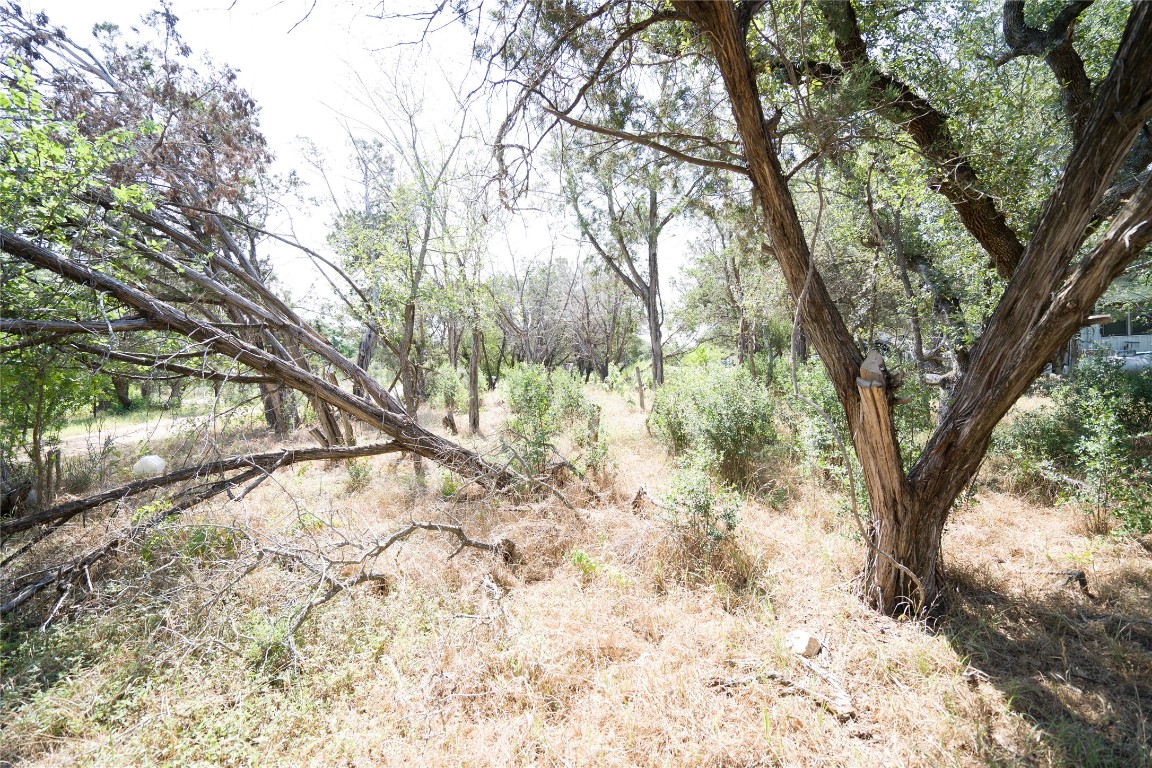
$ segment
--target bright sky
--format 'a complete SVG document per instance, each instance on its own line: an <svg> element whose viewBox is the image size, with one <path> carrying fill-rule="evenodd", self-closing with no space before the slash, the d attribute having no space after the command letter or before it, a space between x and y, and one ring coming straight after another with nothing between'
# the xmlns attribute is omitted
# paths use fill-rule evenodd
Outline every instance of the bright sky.
<svg viewBox="0 0 1152 768"><path fill-rule="evenodd" d="M294 169L313 186L310 194L322 198L328 193L302 160L299 137L307 137L323 150L340 175L350 177L348 129L365 136L381 119L365 110L362 95L365 84L371 87L384 72L397 73L424 93L429 121L442 124L451 120L451 92L446 83L478 82L471 56L471 38L461 24L443 22L424 45L410 44L421 37L422 24L370 18L380 7L379 1L353 0L338 3L293 0L169 0L181 34L197 56L207 53L214 61L239 70L239 82L261 107L260 123L282 173ZM93 44L90 32L94 23L106 21L127 28L138 24L142 15L158 6L157 0L116 0L110 3L87 0L32 0L24 4L25 13L45 10L53 24L60 25L81 45ZM510 248L520 266L548 252L556 238L557 251L572 260L578 257L572 232L556 228L555 215L521 215L509 223L508 231L491 238L493 260L511 269ZM281 231L293 230L303 244L323 251L330 212L299 206L271 225ZM316 295L316 279L305 259L283 252L277 258L278 273L297 299ZM662 283L677 272L685 257L685 237L671 231L668 238L680 241L662 246ZM504 117L504 104L489 104L493 121ZM385 4L390 12L411 6L406 2Z"/></svg>

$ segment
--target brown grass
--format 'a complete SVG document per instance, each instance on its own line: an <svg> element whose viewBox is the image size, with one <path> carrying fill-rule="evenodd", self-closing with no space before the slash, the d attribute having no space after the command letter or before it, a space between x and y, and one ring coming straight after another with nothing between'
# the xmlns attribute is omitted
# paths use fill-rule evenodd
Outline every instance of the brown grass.
<svg viewBox="0 0 1152 768"><path fill-rule="evenodd" d="M1148 765L1152 664L1152 593L1149 552L1134 543L1082 536L1068 513L990 492L954 516L944 537L952 604L937 629L878 617L853 597L852 582L863 554L837 498L811 484L796 484L784 509L750 500L735 538L704 553L649 504L634 511L629 502L642 483L658 496L666 490L669 462L644 431L642 413L610 394L596 392L617 473L610 487L566 490L577 509L549 499L445 501L433 469L427 493L414 487L410 463L374 457L368 486L349 494L347 467L312 465L286 471L238 504L217 504L198 513L198 520L241 525L256 535L299 543L336 534L315 519L359 535L388 533L411 519L455 520L478 539L511 538L523 559L512 567L474 550L459 553L448 538L416 536L377 563L388 579L339 596L317 609L287 652L269 640L268 628L309 594L307 575L285 563L262 566L226 590L236 555L184 557L157 573L155 564L181 547L186 530L157 545L147 566L134 548L93 578L104 586L42 636L10 626L4 648L4 720L0 760L22 765L167 765L686 766L817 765ZM846 724L765 673L770 671L827 694L828 682L809 673L782 645L795 627L816 632L827 648L815 661L842 681L859 714ZM1061 585L1060 570L1085 570L1092 596ZM101 525L77 526L62 550L102 536ZM219 591L210 611L195 612Z"/></svg>

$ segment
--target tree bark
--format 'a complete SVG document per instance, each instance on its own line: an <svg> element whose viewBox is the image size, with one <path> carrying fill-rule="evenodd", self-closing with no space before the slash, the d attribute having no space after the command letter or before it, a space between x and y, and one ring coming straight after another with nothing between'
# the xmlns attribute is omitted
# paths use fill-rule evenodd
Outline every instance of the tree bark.
<svg viewBox="0 0 1152 768"><path fill-rule="evenodd" d="M940 172L933 187L946 197L967 229L983 246L1000 275L1008 279L1015 271L1025 248L996 204L995 197L982 189L978 175L951 135L946 116L906 84L878 70L869 59L866 45L860 32L854 8L850 0L819 0L818 5L833 35L842 66L846 69L854 68L863 74L868 85L867 92L873 106L882 116L899 126L910 136L924 155L937 166ZM825 79L833 73L818 71L818 67L810 74Z"/></svg>
<svg viewBox="0 0 1152 768"><path fill-rule="evenodd" d="M480 353L482 342L482 333L479 328L473 328L472 333L471 351L469 361L468 381L469 389L469 432L474 435L479 433L480 425L480 400L479 381Z"/></svg>
<svg viewBox="0 0 1152 768"><path fill-rule="evenodd" d="M130 382L127 378L113 375L111 378L115 395L120 406L126 410L131 407L131 403L129 387Z"/></svg>
<svg viewBox="0 0 1152 768"><path fill-rule="evenodd" d="M277 436L285 436L289 431L282 409L277 387L270 384L260 384L259 386L265 419L267 424Z"/></svg>
<svg viewBox="0 0 1152 768"><path fill-rule="evenodd" d="M653 386L660 387L664 382L664 375L662 341L662 311L660 291L658 254L659 236L662 226L659 221L658 210L658 196L654 185L649 191L649 216L647 236L648 244L648 259L647 308L650 342L653 365Z"/></svg>

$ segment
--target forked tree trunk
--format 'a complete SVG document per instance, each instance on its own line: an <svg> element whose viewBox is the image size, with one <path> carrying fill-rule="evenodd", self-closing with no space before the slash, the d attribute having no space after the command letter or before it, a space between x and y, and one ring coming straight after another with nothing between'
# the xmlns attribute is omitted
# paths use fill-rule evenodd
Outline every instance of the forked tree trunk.
<svg viewBox="0 0 1152 768"><path fill-rule="evenodd" d="M941 594L941 532L954 501L976 473L997 423L1037 376L1050 356L1074 334L1104 290L1152 240L1152 181L1143 184L1086 257L1077 255L1094 211L1152 110L1152 45L1152 3L1135 3L1108 77L1101 83L1088 127L1074 148L996 311L971 355L967 373L957 385L952 405L907 475L903 468L891 413L896 386L876 351L863 360L813 261L764 116L747 46L748 21L733 3L674 0L674 7L707 34L726 88L748 169L763 211L773 253L796 302L802 327L820 355L846 415L869 495L871 516L864 535L869 545L862 588L868 602L888 614L931 610Z"/></svg>
<svg viewBox="0 0 1152 768"><path fill-rule="evenodd" d="M862 592L866 602L887 614L908 613L918 616L934 607L940 590L940 550L943 524L951 499L935 514L926 514L905 474L891 411L898 382L889 376L880 353L873 349L862 363L857 381L860 403L857 420L852 431L869 495L870 516L864 535L869 548L862 577Z"/></svg>

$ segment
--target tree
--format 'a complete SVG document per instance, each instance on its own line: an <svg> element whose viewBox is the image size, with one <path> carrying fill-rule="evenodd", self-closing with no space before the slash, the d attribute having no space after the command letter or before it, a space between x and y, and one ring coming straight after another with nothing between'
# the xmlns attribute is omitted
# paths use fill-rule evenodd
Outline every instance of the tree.
<svg viewBox="0 0 1152 768"><path fill-rule="evenodd" d="M576 216L580 231L602 263L643 304L647 325L654 381L658 386L664 379L662 328L664 317L659 268L661 236L675 217L683 211L685 200L690 199L705 178L702 171L683 181L676 175L677 165L654 151L625 152L595 149L579 153L570 148L566 154L567 198Z"/></svg>
<svg viewBox="0 0 1152 768"><path fill-rule="evenodd" d="M493 50L522 86L496 152L508 174L517 169L512 136L522 115L579 114L592 94L625 68L699 67L717 73L730 116L728 139L740 148L738 160L721 153L713 137L634 133L607 128L616 139L659 148L686 164L725 166L749 179L764 218L765 255L777 261L795 303L803 331L819 353L845 413L869 498L871 517L863 533L867 547L862 593L869 603L888 614L930 611L942 597L941 534L953 502L977 471L996 424L1085 319L1106 288L1152 241L1152 185L1139 157L1152 105L1152 4L1133 3L1114 49L1105 34L1092 40L1094 60L1110 60L1075 111L1074 130L1060 152L1032 158L1050 190L1028 235L1019 233L1003 209L930 96L937 81L925 77L910 85L873 63L854 4L828 0L815 9L763 1L639 4L622 0L589 7L543 1L501 16ZM822 89L840 97L840 109L871 111L908 134L935 175L931 182L1007 284L969 354L967 370L952 391L951 406L909 471L905 472L892 417L899 380L888 372L879 352L860 350L830 293L823 272L816 265L791 183L805 159L786 172L781 161L795 158L782 119L786 105L795 114L812 117ZM868 126L863 117L815 125L826 137L817 154L850 139L850 133ZM1057 44L1075 49L1071 23L1091 4L1075 3L1062 10L1050 26ZM945 19L958 34L968 28L965 15L941 5L920 11L937 28ZM917 42L916 24L904 19L897 34L874 36L896 50ZM1016 23L1022 3L1005 4L1006 26ZM1071 81L1059 79L1057 89L1067 100L1076 98ZM868 19L880 28L885 21L874 14Z"/></svg>
<svg viewBox="0 0 1152 768"><path fill-rule="evenodd" d="M21 280L5 282L7 315L0 330L52 346L79 334L105 337L100 353L136 365L158 367L187 376L247 383L268 383L302 392L315 402L329 443L351 432L335 422L337 412L374 425L393 438L394 448L420 455L487 485L506 486L515 478L473 453L422 428L386 390L332 344L269 288L255 251L242 249L237 234L254 248L257 236L273 236L237 216L220 213L201 204L214 199L198 197L202 184L213 180L191 173L187 185L178 188L158 181L134 153L154 127L130 124L89 138L79 122L54 119L44 105L60 95L49 82L37 81L27 66L19 64L1 103L6 138L1 189L5 217L0 230L5 275L18 273ZM118 337L148 331L157 333L203 360L199 368L182 365L163 353L121 352ZM75 48L60 31L38 36L44 46L57 46L53 66L65 69ZM15 291L29 285L55 297L78 296L80 301L46 303L22 301ZM6 8L5 28L23 32L40 27ZM360 395L344 390L334 376L316 373L315 366L330 367L360 388ZM93 57L92 67L69 70L74 80L108 71ZM192 98L191 108L205 106Z"/></svg>
<svg viewBox="0 0 1152 768"><path fill-rule="evenodd" d="M748 365L750 374L757 376L757 352L767 352L767 376L770 380L774 361L787 342L788 316L782 294L783 286L776 266L761 261L759 227L755 210L746 194L742 195L730 184L720 183L721 193L713 199L695 200L693 206L704 228L695 245L695 253L685 271L677 314L682 326L694 329L698 341L717 343L735 349L738 362Z"/></svg>
<svg viewBox="0 0 1152 768"><path fill-rule="evenodd" d="M492 302L497 314L497 322L508 340L510 356L514 362L539 363L551 369L567 362L572 354L571 326L568 321L576 287L576 277L572 264L556 256L554 247L547 252L546 260L532 258L508 274L498 274L492 281Z"/></svg>
<svg viewBox="0 0 1152 768"><path fill-rule="evenodd" d="M572 309L573 336L577 366L586 378L594 372L603 380L607 379L610 366L622 367L637 355L633 342L638 329L634 298L618 280L602 271L583 269L579 274Z"/></svg>

